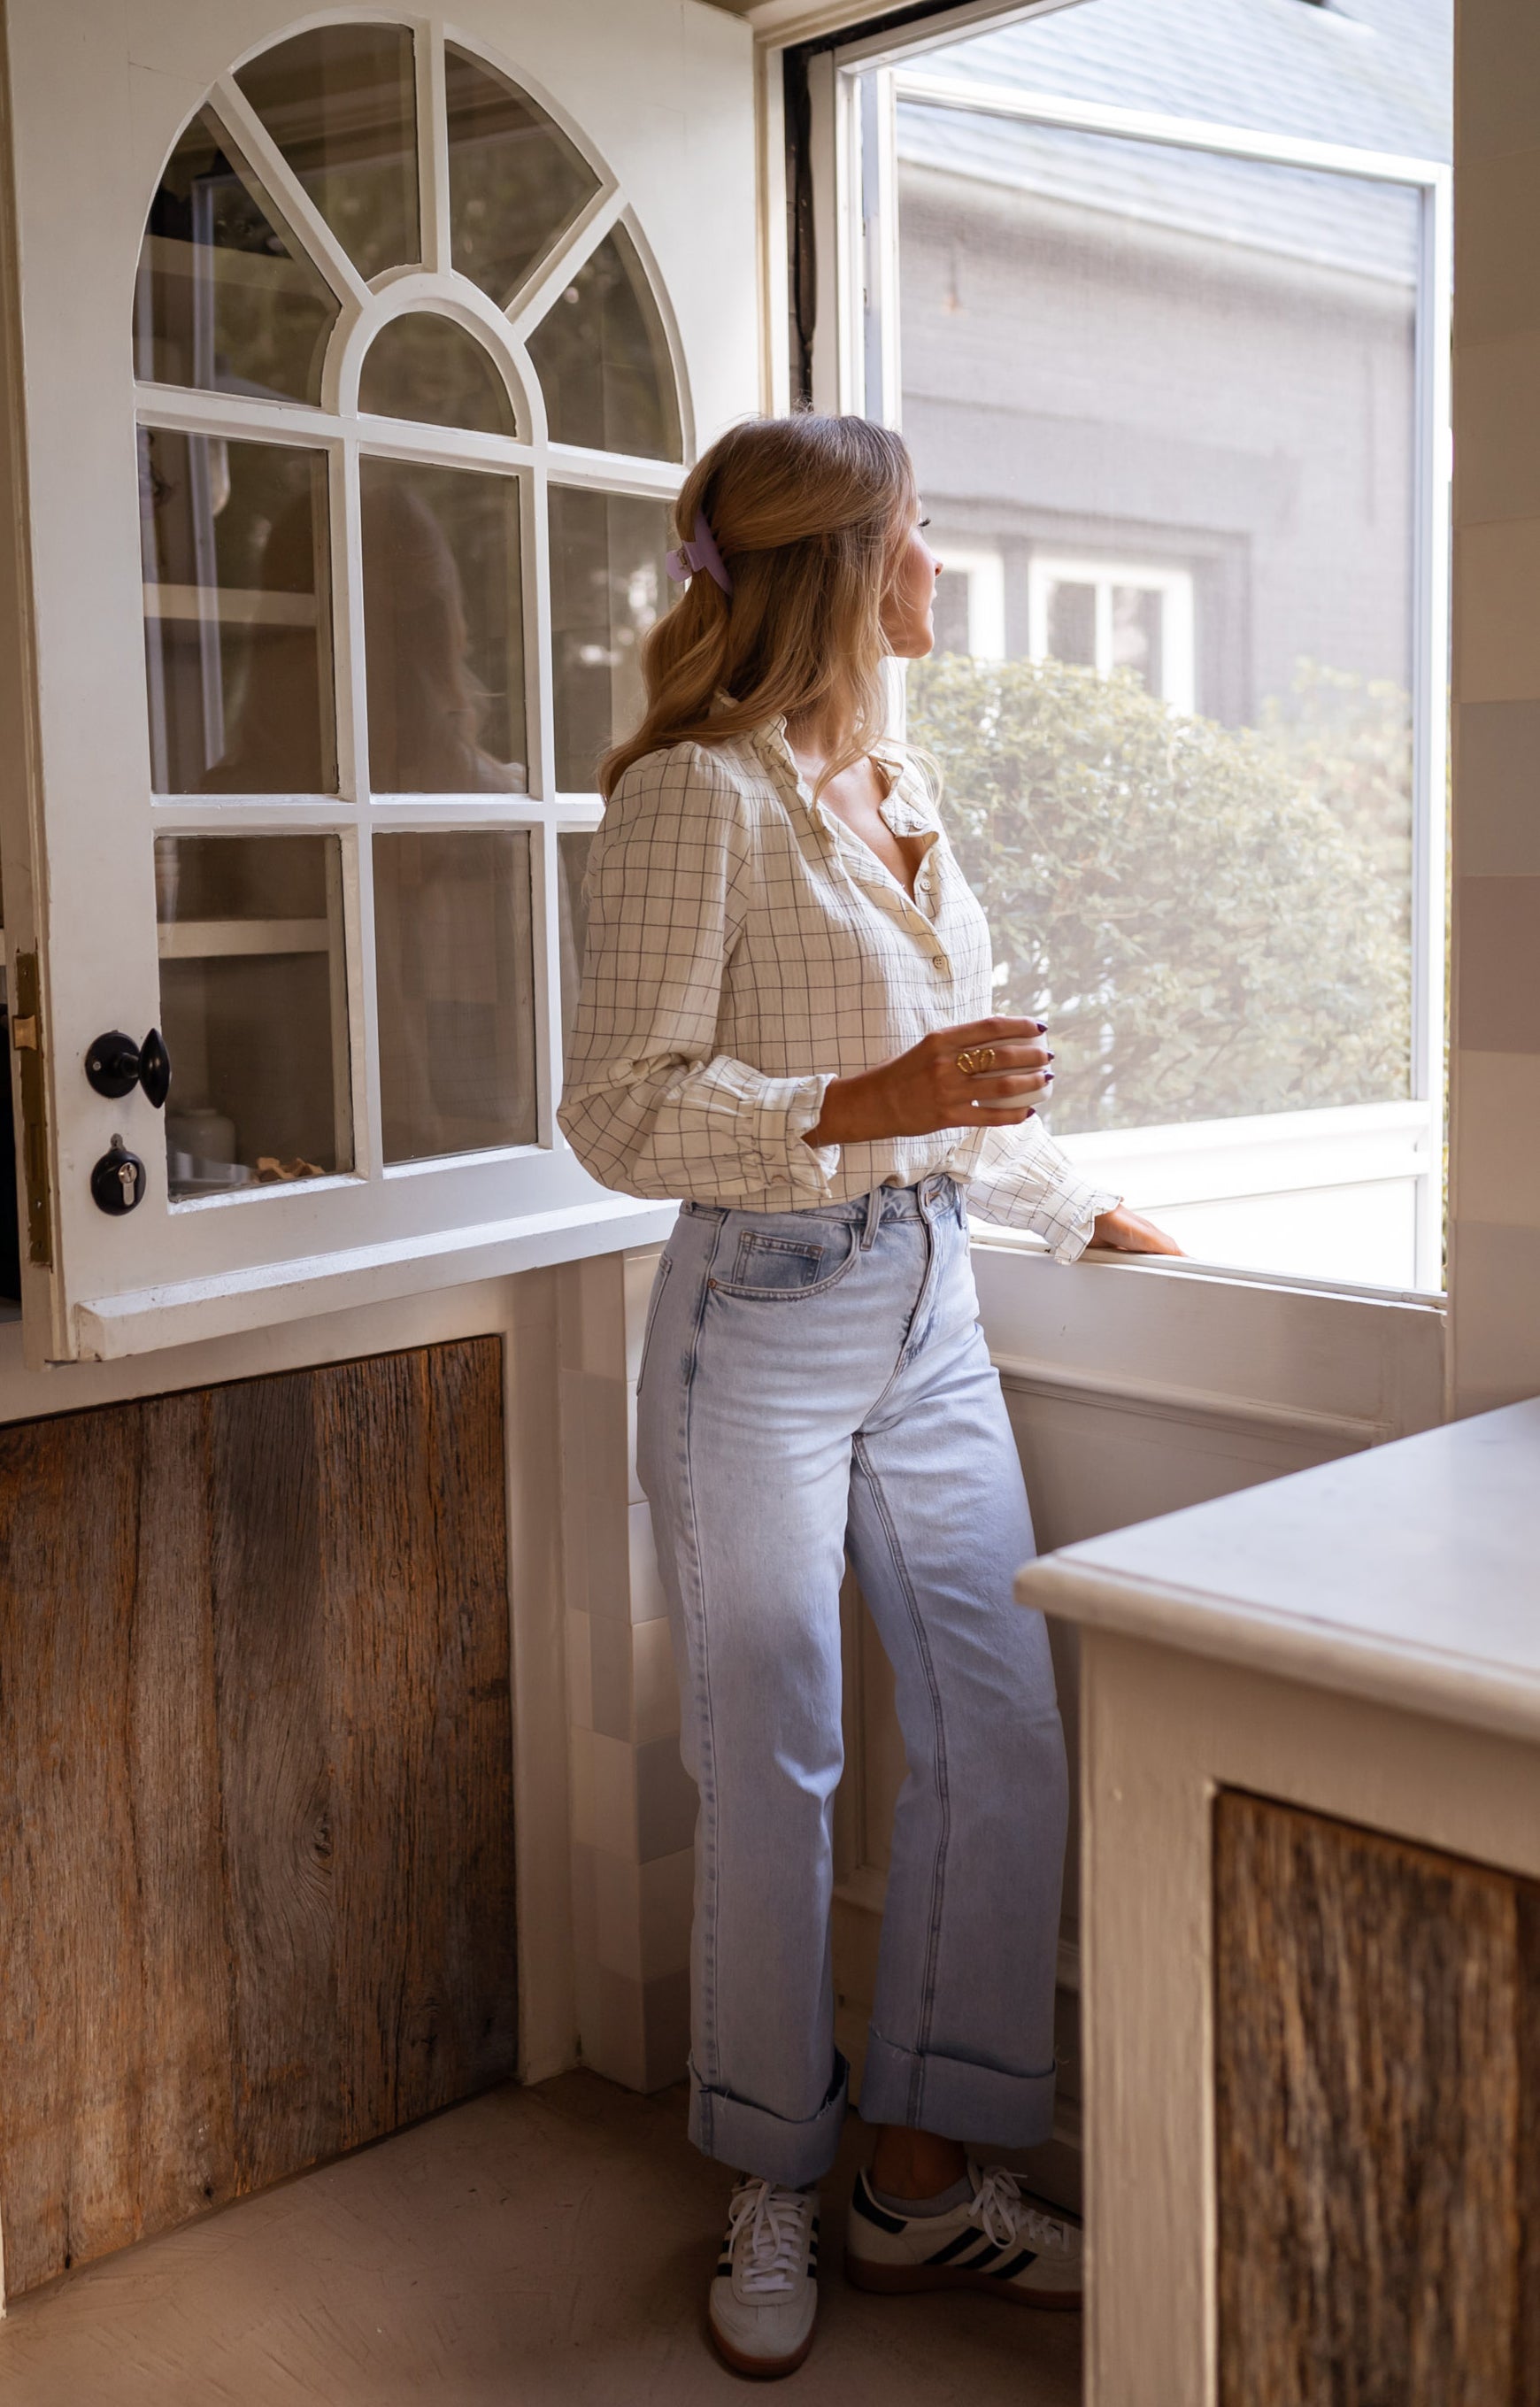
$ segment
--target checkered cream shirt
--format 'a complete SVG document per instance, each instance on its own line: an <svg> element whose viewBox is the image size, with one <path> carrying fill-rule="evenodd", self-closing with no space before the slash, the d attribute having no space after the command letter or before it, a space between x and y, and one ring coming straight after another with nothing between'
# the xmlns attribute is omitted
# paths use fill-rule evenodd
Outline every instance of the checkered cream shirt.
<svg viewBox="0 0 1540 2407"><path fill-rule="evenodd" d="M715 745L683 743L638 760L618 783L589 857L586 962L559 1120L581 1161L602 1185L630 1194L777 1212L862 1198L878 1184L910 1185L937 1171L955 1176L984 1218L1037 1232L1061 1261L1074 1260L1089 1240L1094 1217L1120 1200L1075 1173L1035 1116L1018 1125L823 1147L806 1144L832 1077L862 1073L908 1049L932 1030L981 1018L991 1011L991 949L987 921L952 853L924 778L903 761L881 812L895 834L930 836L913 900L867 847L807 791L778 724Z"/></svg>

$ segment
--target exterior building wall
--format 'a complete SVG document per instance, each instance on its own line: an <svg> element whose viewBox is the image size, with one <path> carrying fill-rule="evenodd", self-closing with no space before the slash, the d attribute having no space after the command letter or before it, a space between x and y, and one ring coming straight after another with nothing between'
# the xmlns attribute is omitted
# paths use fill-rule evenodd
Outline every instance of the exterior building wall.
<svg viewBox="0 0 1540 2407"><path fill-rule="evenodd" d="M1368 677L1409 683L1414 302L1411 287L1093 213L907 163L902 165L904 419L939 542L990 541L1006 553L1006 652L1026 653L1025 563L1031 548L1094 552L1191 569L1196 589L1197 708L1234 724L1249 721L1264 696L1286 692L1299 655Z"/></svg>
<svg viewBox="0 0 1540 2407"><path fill-rule="evenodd" d="M1457 24L1455 393L1454 890L1450 1228L1453 1408L1472 1413L1540 1391L1540 17L1520 0L1463 0Z"/></svg>

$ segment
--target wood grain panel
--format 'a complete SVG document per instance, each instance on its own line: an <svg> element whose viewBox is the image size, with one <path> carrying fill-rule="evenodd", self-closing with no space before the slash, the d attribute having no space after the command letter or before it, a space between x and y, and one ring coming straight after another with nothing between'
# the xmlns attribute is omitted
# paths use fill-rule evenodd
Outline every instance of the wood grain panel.
<svg viewBox="0 0 1540 2407"><path fill-rule="evenodd" d="M319 1383L319 1451L326 1474L334 1725L339 1734L337 1947L344 2144L352 2144L502 2076L514 2063L514 1915L500 1348L486 1342L394 1357L389 1365L344 1365ZM367 1513L349 1508L361 1477L374 1487L372 1465L383 1459L400 1466L392 1492ZM430 1554L422 1531L438 1533Z"/></svg>
<svg viewBox="0 0 1540 2407"><path fill-rule="evenodd" d="M1519 1884L1506 1875L1264 1801L1226 1793L1216 1802L1216 2040L1220 2407L1504 2407L1519 2396L1519 2286L1520 2174Z"/></svg>
<svg viewBox="0 0 1540 2407"><path fill-rule="evenodd" d="M89 1481L74 1487L69 1455L50 1423L0 1431L0 1610L7 1623L0 1662L0 1781L4 1799L0 1894L5 1928L0 2164L8 2281L19 2287L133 2237L135 2158L138 2051L125 2063L123 2019L138 2021L132 1820L123 1767L138 1475L137 1420L115 1414L92 1434Z"/></svg>
<svg viewBox="0 0 1540 2407"><path fill-rule="evenodd" d="M141 1964L142 2093L135 2222L138 2229L167 2229L234 2187L232 1958L224 1900L223 1837L216 1713L210 1554L208 1415L206 1397L192 1392L157 1400L139 1408L139 1503L132 1629L126 1780L132 1813Z"/></svg>
<svg viewBox="0 0 1540 2407"><path fill-rule="evenodd" d="M65 2268L382 2132L513 2071L515 2056L511 1735L500 1342L490 1337L0 1429L0 2198L9 2291L27 2289Z"/></svg>
<svg viewBox="0 0 1540 2407"><path fill-rule="evenodd" d="M329 1647L314 1417L316 1387L325 1373L303 1373L242 1383L210 1392L210 1519L217 1706L234 2021L235 2186L254 2189L338 2149L341 2132L332 1870L333 1791L326 1670Z"/></svg>

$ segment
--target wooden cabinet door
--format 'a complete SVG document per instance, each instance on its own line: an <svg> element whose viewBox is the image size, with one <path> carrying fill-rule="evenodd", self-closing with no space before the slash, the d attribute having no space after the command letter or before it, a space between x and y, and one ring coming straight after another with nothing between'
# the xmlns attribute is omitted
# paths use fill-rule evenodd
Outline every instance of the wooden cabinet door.
<svg viewBox="0 0 1540 2407"><path fill-rule="evenodd" d="M1540 1889L1509 1874L1275 1802L1230 1792L1217 1800L1215 1831L1216 2089L1219 2188L1219 2407L1518 2407L1540 2395L1540 2261L1537 2034L1540 2029Z"/></svg>
<svg viewBox="0 0 1540 2407"><path fill-rule="evenodd" d="M0 1992L0 2224L11 2292L367 2141L512 2072L516 2044L509 1644L500 1344L482 1337L12 1426L0 1436L0 1778L6 1941Z"/></svg>

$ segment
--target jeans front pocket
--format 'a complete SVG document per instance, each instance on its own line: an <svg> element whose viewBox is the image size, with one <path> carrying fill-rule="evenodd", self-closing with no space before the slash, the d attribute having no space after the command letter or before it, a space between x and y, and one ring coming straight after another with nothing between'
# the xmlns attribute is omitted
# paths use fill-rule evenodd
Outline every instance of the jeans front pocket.
<svg viewBox="0 0 1540 2407"><path fill-rule="evenodd" d="M784 1221L774 1230L748 1229L740 1232L731 1277L713 1277L711 1284L720 1293L744 1300L791 1302L825 1292L846 1275L854 1261L859 1248L859 1231L850 1223L823 1221L804 1231L789 1228Z"/></svg>
<svg viewBox="0 0 1540 2407"><path fill-rule="evenodd" d="M673 1257L665 1251L660 1260L649 1303L638 1363L635 1393L640 1396L644 1383L660 1306L665 1286L673 1266Z"/></svg>

